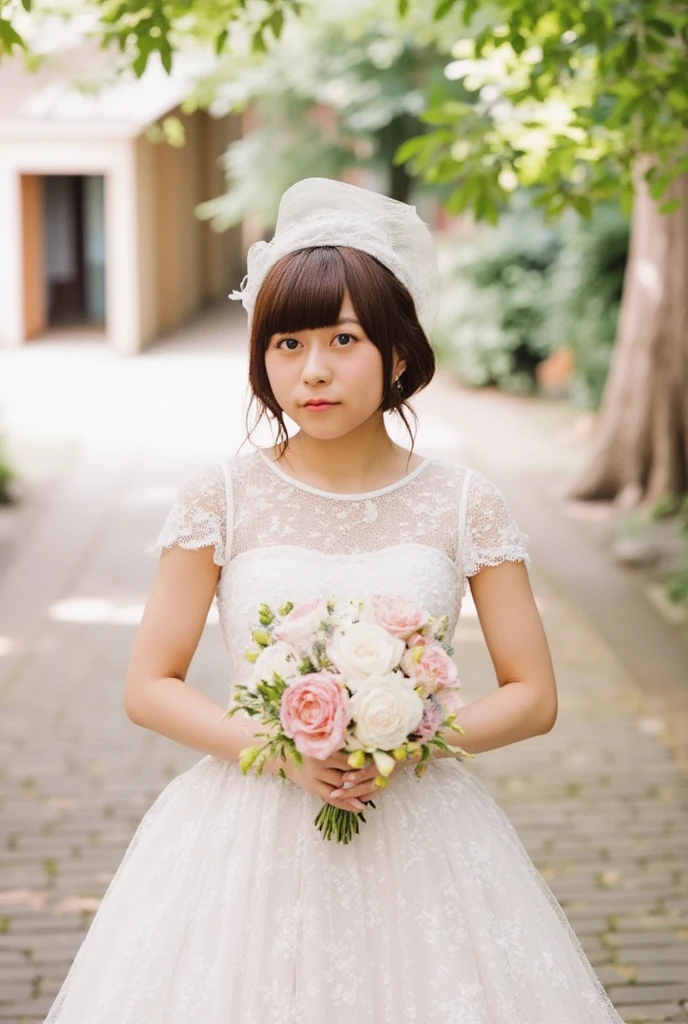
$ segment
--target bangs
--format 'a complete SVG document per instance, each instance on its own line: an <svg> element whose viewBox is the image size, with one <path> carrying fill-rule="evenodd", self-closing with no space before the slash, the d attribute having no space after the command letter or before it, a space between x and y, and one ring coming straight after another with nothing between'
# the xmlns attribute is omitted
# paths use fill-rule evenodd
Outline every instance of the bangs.
<svg viewBox="0 0 688 1024"><path fill-rule="evenodd" d="M265 309L260 309L260 294L256 305L256 314L261 326L261 332L266 344L271 335L332 326L338 319L347 286L345 262L338 250L331 246L321 246L294 251L280 261L272 270L269 288L262 289L264 295L270 297Z"/></svg>

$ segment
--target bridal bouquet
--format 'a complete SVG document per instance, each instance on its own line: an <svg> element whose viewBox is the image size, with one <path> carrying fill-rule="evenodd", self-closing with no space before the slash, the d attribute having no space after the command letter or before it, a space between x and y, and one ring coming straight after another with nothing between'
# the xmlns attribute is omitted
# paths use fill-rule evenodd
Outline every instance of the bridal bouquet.
<svg viewBox="0 0 688 1024"><path fill-rule="evenodd" d="M229 718L239 710L261 718L267 730L258 734L266 742L242 749L239 763L244 774L254 767L260 775L268 759L289 757L299 765L305 756L323 760L343 750L352 769L361 768L370 754L378 772L375 785L384 789L397 761L415 758L415 774L422 776L434 746L456 757L473 757L461 748L449 745L439 731L444 727L463 734L455 718L463 702L459 696L460 681L445 634L449 617L434 619L405 598L389 593L350 601L318 599L297 607L289 602L275 612L265 604L259 605L258 620L251 633L254 644L244 655L254 664L253 686L235 685ZM347 842L357 833L364 813L344 810L325 803L314 821L325 837Z"/></svg>

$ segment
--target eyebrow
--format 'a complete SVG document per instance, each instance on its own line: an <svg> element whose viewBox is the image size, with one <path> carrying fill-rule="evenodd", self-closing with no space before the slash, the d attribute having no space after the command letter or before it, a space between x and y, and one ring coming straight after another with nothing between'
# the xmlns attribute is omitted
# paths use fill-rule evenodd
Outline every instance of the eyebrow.
<svg viewBox="0 0 688 1024"><path fill-rule="evenodd" d="M327 326L337 326L349 323L355 324L362 328L362 324L358 320L354 318L340 318L335 320L333 324ZM286 336L287 332L275 332L275 336L274 334L273 337L284 334ZM293 333L300 333L297 331Z"/></svg>

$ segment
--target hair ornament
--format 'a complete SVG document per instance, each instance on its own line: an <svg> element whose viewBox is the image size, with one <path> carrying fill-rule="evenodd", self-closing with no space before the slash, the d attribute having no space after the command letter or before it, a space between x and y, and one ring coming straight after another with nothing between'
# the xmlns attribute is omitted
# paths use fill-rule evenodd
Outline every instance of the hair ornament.
<svg viewBox="0 0 688 1024"><path fill-rule="evenodd" d="M349 246L374 256L404 284L413 298L419 322L428 336L436 321L439 290L439 275L435 247L430 230L413 206L366 189L333 179L314 177L302 179L285 191L280 202L274 236L270 242L258 241L248 249L247 272L239 288L230 293L229 298L241 301L248 314L249 332L256 299L267 272L284 256L293 251L314 246Z"/></svg>

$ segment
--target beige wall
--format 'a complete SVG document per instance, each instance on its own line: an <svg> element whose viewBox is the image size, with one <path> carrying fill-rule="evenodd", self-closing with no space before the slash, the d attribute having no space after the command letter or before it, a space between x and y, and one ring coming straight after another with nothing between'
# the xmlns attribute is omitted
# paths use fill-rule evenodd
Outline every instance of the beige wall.
<svg viewBox="0 0 688 1024"><path fill-rule="evenodd" d="M37 225L31 222L39 210L31 198L33 185L22 185L23 179L48 174L104 174L106 181L106 283L107 337L117 351L126 354L138 351L142 342L141 328L142 282L139 266L139 222L137 164L134 142L127 138L86 136L82 125L41 127L43 134L33 138L34 125L19 124L16 137L0 133L2 156L0 163L0 347L13 347L22 344L40 324L35 278L25 276L25 262L35 270L35 251L38 246Z"/></svg>
<svg viewBox="0 0 688 1024"><path fill-rule="evenodd" d="M242 276L242 254L239 228L219 235L205 222L199 221L193 212L197 204L221 193L225 188L224 178L218 159L239 131L238 118L214 119L202 111L184 116L178 110L171 112L183 121L187 140L183 147L175 148L166 143L152 143L143 135L136 141L139 221L139 259L142 289L141 321L144 342L181 322L206 303L226 295Z"/></svg>

